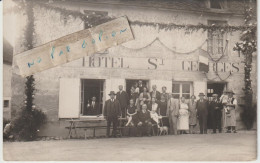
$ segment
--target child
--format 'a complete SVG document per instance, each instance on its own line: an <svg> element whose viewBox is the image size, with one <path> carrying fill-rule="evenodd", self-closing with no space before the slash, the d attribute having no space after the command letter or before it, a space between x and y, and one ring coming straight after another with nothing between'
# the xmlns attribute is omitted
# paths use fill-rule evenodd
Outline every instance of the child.
<svg viewBox="0 0 260 163"><path fill-rule="evenodd" d="M156 123L158 128L160 128L159 121L160 117L161 118L157 113L155 110L151 110L150 113L151 119ZM148 111L149 111L149 110L148 109Z"/></svg>
<svg viewBox="0 0 260 163"><path fill-rule="evenodd" d="M223 91L223 93L221 97L220 96L220 100L223 105L223 107L225 111L225 113L228 113L229 110L228 109L226 106L228 102L228 96L226 91Z"/></svg>

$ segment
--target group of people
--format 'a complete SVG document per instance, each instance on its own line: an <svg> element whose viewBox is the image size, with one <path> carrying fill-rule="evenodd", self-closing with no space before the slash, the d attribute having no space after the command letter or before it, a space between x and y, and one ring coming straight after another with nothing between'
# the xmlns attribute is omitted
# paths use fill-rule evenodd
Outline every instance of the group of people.
<svg viewBox="0 0 260 163"><path fill-rule="evenodd" d="M189 100L182 96L179 100L174 98L170 94L166 93L167 89L164 85L162 88L162 92L157 91L156 85L152 85L152 91L148 93L148 89L140 83L139 83L131 87L130 97L123 89L122 85L119 86L119 90L116 94L113 90L109 93L110 99L105 102L104 111L104 116L107 121L107 136L110 137L110 128L112 123L113 125L112 137L116 137L117 129L119 122L119 118L127 119L125 126L131 126L137 128L137 136L148 135L146 136L151 136L153 128L156 132L161 127L166 125L169 129L169 133L174 135L181 134L188 134L186 133L194 134L196 125L199 124L200 134L207 134L208 128L212 128L214 134L218 128L220 134L222 131L222 118L224 118L224 125L227 129L228 133L232 132L236 133L236 117L235 112L237 105L237 100L233 97L234 93L230 90L224 92L222 96L219 99L217 94L212 94L213 98L212 101L208 101L205 97L204 93L199 93L199 98L196 102L196 96L192 95Z"/></svg>

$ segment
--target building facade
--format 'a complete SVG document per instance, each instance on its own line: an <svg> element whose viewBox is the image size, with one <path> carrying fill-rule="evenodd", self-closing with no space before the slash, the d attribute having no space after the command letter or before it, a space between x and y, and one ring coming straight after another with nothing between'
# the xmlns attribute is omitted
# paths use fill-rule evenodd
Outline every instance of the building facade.
<svg viewBox="0 0 260 163"><path fill-rule="evenodd" d="M194 25L203 24L209 25L220 24L226 24L234 26L244 25L244 7L247 2L235 1L213 1L209 0L201 1L112 1L63 1L26 1L27 5L23 7L24 12L17 12L17 37L14 49L13 71L12 78L12 117L24 102L24 85L25 79L19 75L19 70L16 64L16 55L28 49L28 41L23 39L31 32L31 44L36 47L71 33L91 27L121 16L127 16L135 39L126 43L110 48L105 51L94 54L51 69L40 72L35 74L36 84L35 105L47 114L48 122L41 131L41 135L63 135L67 132L64 127L69 124L64 120L71 118L83 119L87 118L102 119L103 102L109 98L108 93L112 91L118 91L118 85L123 85L125 90L129 93L131 86L137 81L141 79L150 91L152 85L157 85L158 91L161 91L162 86L167 86L167 93L172 93L176 99L184 95L187 99L192 95L198 96L200 92L205 93L209 99L213 93L221 94L224 89L233 89L239 104L237 115L238 129L244 128L239 115L242 110L244 93L242 89L244 85L244 56L233 50L235 43L239 41L240 31L235 31L231 33L203 31L202 29L195 31L180 29L167 29L166 27L172 23L179 24L190 24ZM94 95L99 103L100 115L86 115L82 112ZM199 55L206 56L209 60L209 73L199 72ZM253 63L252 88L256 90L256 55L255 53ZM256 92L254 90L254 103L256 103ZM33 10L25 9L32 6Z"/></svg>

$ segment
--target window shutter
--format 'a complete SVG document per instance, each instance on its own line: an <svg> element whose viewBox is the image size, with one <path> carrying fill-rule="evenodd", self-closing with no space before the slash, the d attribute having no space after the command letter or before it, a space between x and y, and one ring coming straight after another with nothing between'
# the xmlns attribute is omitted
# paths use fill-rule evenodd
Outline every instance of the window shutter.
<svg viewBox="0 0 260 163"><path fill-rule="evenodd" d="M80 79L70 78L60 78L60 82L59 99L59 118L79 118L80 112Z"/></svg>
<svg viewBox="0 0 260 163"><path fill-rule="evenodd" d="M207 97L207 82L205 81L194 81L194 95L198 98L199 93L201 92L205 94Z"/></svg>

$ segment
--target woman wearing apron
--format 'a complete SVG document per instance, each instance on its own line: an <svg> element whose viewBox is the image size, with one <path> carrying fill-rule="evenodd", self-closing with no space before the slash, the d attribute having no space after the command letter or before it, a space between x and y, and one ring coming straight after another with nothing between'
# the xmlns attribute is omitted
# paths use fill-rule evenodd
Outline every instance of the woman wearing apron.
<svg viewBox="0 0 260 163"><path fill-rule="evenodd" d="M185 103L185 97L182 97L180 103L179 115L177 124L177 128L180 133L181 134L185 134L187 130L188 132L189 128L189 108L187 103Z"/></svg>
<svg viewBox="0 0 260 163"><path fill-rule="evenodd" d="M228 101L225 108L225 127L227 127L227 133L231 133L233 131L235 134L236 132L236 114L237 104L237 100L233 97L234 93L232 90L228 90L230 91L227 91L228 97Z"/></svg>

